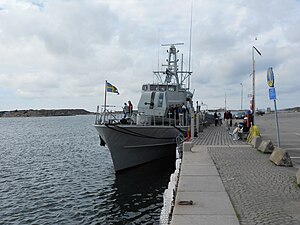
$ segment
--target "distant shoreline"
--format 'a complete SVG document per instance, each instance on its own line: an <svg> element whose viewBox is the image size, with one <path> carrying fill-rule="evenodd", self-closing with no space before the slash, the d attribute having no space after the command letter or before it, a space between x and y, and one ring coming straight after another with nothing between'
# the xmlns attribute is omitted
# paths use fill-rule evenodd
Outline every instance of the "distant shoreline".
<svg viewBox="0 0 300 225"><path fill-rule="evenodd" d="M93 115L97 114L94 112L90 112L84 109L41 109L37 110L31 109L27 109L29 110L18 110L4 111L0 111L0 118L21 117L41 117L62 116L66 116L85 115ZM277 111L279 112L300 112L300 107L293 107L295 108L291 108L281 109ZM216 110L210 110L209 111L213 112ZM238 110L232 110L235 111L240 111ZM121 110L120 113L122 113Z"/></svg>
<svg viewBox="0 0 300 225"><path fill-rule="evenodd" d="M31 109L27 110L20 110L4 111L0 111L0 118L3 117L7 118L8 117L42 117L61 116L66 116L85 115L92 115L96 114L94 112L90 112L86 110L82 109L44 109L36 110Z"/></svg>

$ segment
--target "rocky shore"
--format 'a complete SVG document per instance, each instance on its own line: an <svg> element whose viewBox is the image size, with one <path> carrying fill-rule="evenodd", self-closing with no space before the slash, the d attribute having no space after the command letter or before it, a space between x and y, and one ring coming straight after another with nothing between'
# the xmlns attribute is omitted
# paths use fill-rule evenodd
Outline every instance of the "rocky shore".
<svg viewBox="0 0 300 225"><path fill-rule="evenodd" d="M84 115L88 115L93 114L95 113L82 109L44 109L36 110L30 109L28 110L22 110L4 111L0 111L0 117L41 117L60 116L67 116Z"/></svg>

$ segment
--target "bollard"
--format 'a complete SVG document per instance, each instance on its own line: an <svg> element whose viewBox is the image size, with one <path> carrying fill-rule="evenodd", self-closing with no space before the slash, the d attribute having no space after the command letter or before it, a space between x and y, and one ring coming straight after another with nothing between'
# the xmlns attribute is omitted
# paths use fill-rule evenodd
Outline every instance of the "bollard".
<svg viewBox="0 0 300 225"><path fill-rule="evenodd" d="M198 112L196 115L196 130L198 134L200 131L200 115Z"/></svg>
<svg viewBox="0 0 300 225"><path fill-rule="evenodd" d="M193 143L191 142L184 142L183 145L183 151L191 151L192 147L193 147Z"/></svg>
<svg viewBox="0 0 300 225"><path fill-rule="evenodd" d="M195 118L194 120L195 115L193 111L191 114L191 139L195 138L194 137L195 131Z"/></svg>

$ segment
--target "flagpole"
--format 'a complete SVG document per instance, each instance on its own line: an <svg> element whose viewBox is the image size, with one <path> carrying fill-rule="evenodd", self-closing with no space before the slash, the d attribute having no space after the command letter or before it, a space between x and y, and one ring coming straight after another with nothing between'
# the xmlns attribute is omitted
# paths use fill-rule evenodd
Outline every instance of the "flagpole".
<svg viewBox="0 0 300 225"><path fill-rule="evenodd" d="M105 80L105 89L104 104L104 113L103 122L105 122L106 116L106 108L107 94L107 80Z"/></svg>

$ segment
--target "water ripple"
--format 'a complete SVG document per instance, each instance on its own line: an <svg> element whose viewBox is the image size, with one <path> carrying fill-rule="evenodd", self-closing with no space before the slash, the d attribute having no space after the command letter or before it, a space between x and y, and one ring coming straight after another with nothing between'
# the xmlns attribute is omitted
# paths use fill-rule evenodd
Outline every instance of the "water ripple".
<svg viewBox="0 0 300 225"><path fill-rule="evenodd" d="M74 117L26 118L1 118L0 123L1 128L0 133L0 210L1 214L0 224L158 224L159 216L162 205L162 194L167 185L170 174L174 168L172 161L154 164L148 164L135 170L115 175L108 149L99 146L99 140L96 132L92 125L94 120L94 116L78 116Z"/></svg>

